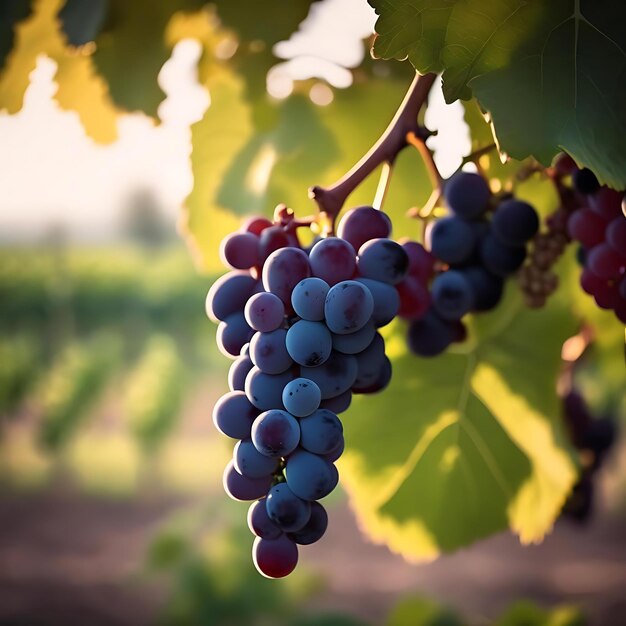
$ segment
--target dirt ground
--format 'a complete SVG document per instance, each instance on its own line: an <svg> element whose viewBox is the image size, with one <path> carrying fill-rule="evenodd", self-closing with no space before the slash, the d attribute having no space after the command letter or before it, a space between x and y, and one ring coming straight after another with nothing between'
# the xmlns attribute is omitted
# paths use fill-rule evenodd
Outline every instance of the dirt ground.
<svg viewBox="0 0 626 626"><path fill-rule="evenodd" d="M562 522L541 546L521 547L512 536L503 534L427 565L411 566L382 547L366 543L357 530L351 512L344 506L335 507L326 539L315 546L303 550L302 561L329 578L329 588L314 604L318 608L340 609L366 618L373 624L382 624L384 617L402 594L419 593L441 600L481 623L496 615L513 601L525 596L547 606L567 602L583 605L593 626L619 626L626 623L626 524L623 517L601 514L588 526L580 528ZM170 499L107 501L76 495L5 496L0 499L0 626L42 626L82 624L93 626L142 626L152 624L164 599L163 591L139 582L137 574L146 544L161 523L184 502Z"/></svg>

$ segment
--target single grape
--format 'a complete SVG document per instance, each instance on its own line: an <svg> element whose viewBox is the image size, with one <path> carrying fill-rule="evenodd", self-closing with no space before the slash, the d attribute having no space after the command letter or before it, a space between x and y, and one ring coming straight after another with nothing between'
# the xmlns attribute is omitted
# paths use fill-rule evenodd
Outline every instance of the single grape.
<svg viewBox="0 0 626 626"><path fill-rule="evenodd" d="M270 488L273 480L271 475L265 476L261 478L252 478L244 476L238 473L234 467L233 461L230 461L226 467L223 476L223 487L228 496L235 500L244 501L256 500L264 496Z"/></svg>
<svg viewBox="0 0 626 626"><path fill-rule="evenodd" d="M328 359L332 350L332 336L327 326L322 322L316 322L304 320L300 320L294 323L286 334L286 348L290 356L297 363L309 367L315 367L320 365Z"/></svg>
<svg viewBox="0 0 626 626"><path fill-rule="evenodd" d="M486 269L481 266L469 266L458 270L471 285L474 296L474 302L473 309L477 311L486 311L494 309L500 301L503 294L504 284L503 279L490 273Z"/></svg>
<svg viewBox="0 0 626 626"><path fill-rule="evenodd" d="M270 332L281 327L284 321L285 310L282 301L274 294L267 292L261 292L251 296L246 303L244 313L247 322L254 330L262 332Z"/></svg>
<svg viewBox="0 0 626 626"><path fill-rule="evenodd" d="M328 237L319 241L312 249L309 256L309 261L313 276L322 279L331 287L339 282L352 278L356 268L356 253L354 248L349 242L337 237Z"/></svg>
<svg viewBox="0 0 626 626"><path fill-rule="evenodd" d="M276 524L279 528L285 532L292 532L297 531L303 528L310 518L311 506L309 502L297 496L285 482L272 486L267 495L266 502L266 511L270 520Z"/></svg>
<svg viewBox="0 0 626 626"><path fill-rule="evenodd" d="M300 429L298 421L291 415L284 410L272 409L260 414L255 420L252 426L251 435L252 442L259 452L269 457L283 457L291 453L298 445L300 438Z"/></svg>
<svg viewBox="0 0 626 626"><path fill-rule="evenodd" d="M410 324L408 332L408 344L411 351L419 356L426 357L432 357L441 354L452 342L454 337L451 324L440 318L432 309L425 317Z"/></svg>
<svg viewBox="0 0 626 626"><path fill-rule="evenodd" d="M343 435L343 427L337 415L326 409L319 409L310 415L300 419L300 446L304 449L316 454L324 455L328 454L339 445Z"/></svg>
<svg viewBox="0 0 626 626"><path fill-rule="evenodd" d="M363 277L394 285L401 281L407 275L409 264L409 258L402 246L390 239L378 238L364 243L359 249L357 262L359 274Z"/></svg>
<svg viewBox="0 0 626 626"><path fill-rule="evenodd" d="M466 262L471 257L477 242L475 229L467 222L456 216L452 216L439 219L429 225L426 236L432 255L444 262L450 264L457 264Z"/></svg>
<svg viewBox="0 0 626 626"><path fill-rule="evenodd" d="M581 243L585 248L589 249L599 244L604 242L607 225L606 220L599 214L588 208L578 210L572 214L568 222L567 230L570 237L575 240Z"/></svg>
<svg viewBox="0 0 626 626"><path fill-rule="evenodd" d="M280 409L284 408L282 401L282 391L285 385L293 379L293 374L291 370L275 375L263 373L259 368L255 366L250 371L246 377L245 384L245 392L251 403L256 407L262 411L273 409Z"/></svg>
<svg viewBox="0 0 626 626"><path fill-rule="evenodd" d="M247 232L252 233L258 236L266 229L273 226L272 221L262 216L251 216L245 220L242 226L241 230Z"/></svg>
<svg viewBox="0 0 626 626"><path fill-rule="evenodd" d="M461 171L452 176L445 184L444 189L444 196L449 207L453 211L458 215L466 219L470 219L478 217L486 211L491 194L487 181L481 175L474 173Z"/></svg>
<svg viewBox="0 0 626 626"><path fill-rule="evenodd" d="M311 414L319 408L321 400L321 393L320 389L316 383L309 379L303 378L296 378L285 386L282 394L283 404L288 412L297 417L304 417Z"/></svg>
<svg viewBox="0 0 626 626"><path fill-rule="evenodd" d="M245 391L245 378L253 366L252 360L250 359L248 351L249 344L247 344L242 348L242 352L240 355L230 366L228 374L228 383L230 391Z"/></svg>
<svg viewBox="0 0 626 626"><path fill-rule="evenodd" d="M588 294L594 296L594 295L610 288L609 283L606 279L601 279L588 268L584 268L581 274L580 281L582 289Z"/></svg>
<svg viewBox="0 0 626 626"><path fill-rule="evenodd" d="M323 456L330 462L333 463L337 461L343 453L345 448L345 442L343 436L341 440L337 447L329 453Z"/></svg>
<svg viewBox="0 0 626 626"><path fill-rule="evenodd" d="M250 232L236 232L230 234L222 240L220 247L220 256L224 264L232 267L236 269L248 269L260 265L260 242L258 236Z"/></svg>
<svg viewBox="0 0 626 626"><path fill-rule="evenodd" d="M610 281L605 284L604 288L597 291L594 295L594 299L598 307L602 309L611 310L615 309L620 299L617 283Z"/></svg>
<svg viewBox="0 0 626 626"><path fill-rule="evenodd" d="M299 448L287 460L285 472L287 484L293 493L304 500L318 500L331 493L338 483L338 472L334 465L324 458Z"/></svg>
<svg viewBox="0 0 626 626"><path fill-rule="evenodd" d="M621 205L622 197L622 193L607 187L601 187L597 192L588 198L588 202L591 209L609 221L622 216Z"/></svg>
<svg viewBox="0 0 626 626"><path fill-rule="evenodd" d="M338 396L351 388L356 379L357 373L357 362L355 357L351 355L347 355L333 351L330 357L325 363L318 367L311 368L305 367L300 367L300 375L305 378L311 379L319 386L322 399L324 400Z"/></svg>
<svg viewBox="0 0 626 626"><path fill-rule="evenodd" d="M222 396L216 403L213 409L212 417L215 427L222 433L229 437L237 439L244 439L250 436L253 423L259 413L257 409L248 399L245 393L241 391L233 391Z"/></svg>
<svg viewBox="0 0 626 626"><path fill-rule="evenodd" d="M282 531L268 516L266 508L266 499L263 498L251 504L248 510L247 518L248 526L251 532L258 537L266 539L276 539L282 535Z"/></svg>
<svg viewBox="0 0 626 626"><path fill-rule="evenodd" d="M306 253L300 249L289 247L274 251L267 259L263 268L262 277L264 289L277 295L285 305L286 310L291 310L291 295L294 288L299 281L310 276L310 267Z"/></svg>
<svg viewBox="0 0 626 626"><path fill-rule="evenodd" d="M362 352L356 356L357 364L357 376L352 389L367 388L376 382L385 358L385 342L381 335L377 333L369 346Z"/></svg>
<svg viewBox="0 0 626 626"><path fill-rule="evenodd" d="M361 329L353 333L347 334L332 334L332 348L337 351L346 354L357 354L365 350L372 341L376 333L376 326L371 318Z"/></svg>
<svg viewBox="0 0 626 626"><path fill-rule="evenodd" d="M509 246L496 239L493 235L490 234L483 238L480 248L480 257L483 264L487 270L496 275L501 277L505 277L517 271L523 263L526 256L526 251L525 247L520 247Z"/></svg>
<svg viewBox="0 0 626 626"><path fill-rule="evenodd" d="M611 221L608 226L606 232L606 241L619 255L626 258L626 220L621 215Z"/></svg>
<svg viewBox="0 0 626 626"><path fill-rule="evenodd" d="M287 331L283 329L279 329L269 332L255 333L250 342L250 356L255 366L259 368L262 372L269 374L280 374L290 368L293 362L286 345Z"/></svg>
<svg viewBox="0 0 626 626"><path fill-rule="evenodd" d="M349 210L339 221L337 232L338 236L351 244L356 252L364 243L372 239L381 238L387 238L391 235L392 226L391 221L387 215L381 211L377 210L370 206L364 206Z"/></svg>
<svg viewBox="0 0 626 626"><path fill-rule="evenodd" d="M377 376L375 380L369 384L361 387L353 386L353 392L360 394L371 394L380 392L388 386L392 377L392 367L391 362L385 355Z"/></svg>
<svg viewBox="0 0 626 626"><path fill-rule="evenodd" d="M400 300L400 306L397 314L404 319L419 319L424 316L431 306L432 298L430 292L424 283L414 276L410 275L400 282L396 287Z"/></svg>
<svg viewBox="0 0 626 626"><path fill-rule="evenodd" d="M423 283L427 282L433 277L435 260L433 256L425 249L423 245L415 241L403 237L399 242L407 254L409 261L409 267L408 272L410 276L414 277Z"/></svg>
<svg viewBox="0 0 626 626"><path fill-rule="evenodd" d="M392 321L396 316L398 312L400 304L400 299L397 290L393 286L383 282L366 278L357 278L356 281L366 286L370 291L372 295L374 303L372 318L376 327L383 327Z"/></svg>
<svg viewBox="0 0 626 626"><path fill-rule="evenodd" d="M325 533L328 525L328 515L323 506L319 503L315 501L311 503L311 511L309 520L301 530L293 533L289 533L289 537L298 544L303 545L309 545L315 543L320 540Z"/></svg>
<svg viewBox="0 0 626 626"><path fill-rule="evenodd" d="M499 204L492 218L491 224L494 235L504 243L510 245L516 246L517 245L521 246L531 239L537 232L539 228L539 218L535 209L529 204L520 200L514 199L509 199Z"/></svg>
<svg viewBox="0 0 626 626"><path fill-rule="evenodd" d="M434 309L443 318L447 320L458 320L466 314L474 305L475 301L475 297L472 285L459 270L449 270L438 275L433 281L431 289Z"/></svg>
<svg viewBox="0 0 626 626"><path fill-rule="evenodd" d="M221 277L214 282L209 291L206 300L206 311L208 316L212 321L216 322L224 320L231 315L242 311L248 299L253 293L258 283L248 272L242 271L231 271Z"/></svg>
<svg viewBox="0 0 626 626"><path fill-rule="evenodd" d="M216 342L220 351L226 356L230 358L236 358L239 354L244 345L250 341L254 333L253 329L248 325L243 314L239 312L230 315L219 323L216 335Z"/></svg>
<svg viewBox="0 0 626 626"><path fill-rule="evenodd" d="M268 578L276 579L284 577L290 574L296 567L298 560L298 553L297 546L294 541L285 535L283 535L275 539L266 539L258 537L254 541L252 552L254 565L259 573Z"/></svg>
<svg viewBox="0 0 626 626"><path fill-rule="evenodd" d="M281 226L272 226L271 227L264 229L259 238L259 254L260 260L263 264L271 254L277 250L284 248L289 247L290 243L289 238Z"/></svg>
<svg viewBox="0 0 626 626"><path fill-rule="evenodd" d="M326 297L330 288L329 284L319 278L312 277L301 280L294 288L292 294L292 305L294 310L297 315L306 320L313 321L322 321L324 318L324 306Z"/></svg>
<svg viewBox="0 0 626 626"><path fill-rule="evenodd" d="M261 478L273 474L276 470L278 466L278 460L260 453L255 446L250 438L247 438L237 442L233 451L233 461L235 469L242 475L251 478Z"/></svg>
<svg viewBox="0 0 626 626"><path fill-rule="evenodd" d="M339 395L321 401L320 408L328 409L336 414L344 413L350 406L352 398L352 392L348 388L348 390Z"/></svg>
<svg viewBox="0 0 626 626"><path fill-rule="evenodd" d="M592 171L587 168L583 168L573 173L573 184L577 191L583 194L593 194L601 187L595 175Z"/></svg>
<svg viewBox="0 0 626 626"><path fill-rule="evenodd" d="M622 257L608 244L604 243L595 247L589 251L587 266L597 277L608 280L616 278L620 274L620 270L626 265L626 260Z"/></svg>
<svg viewBox="0 0 626 626"><path fill-rule="evenodd" d="M331 288L327 295L325 303L325 313L326 323L331 332L338 334L345 334L357 331L365 325L372 315L374 308L373 298L369 289L360 282L350 280L341 282Z"/></svg>

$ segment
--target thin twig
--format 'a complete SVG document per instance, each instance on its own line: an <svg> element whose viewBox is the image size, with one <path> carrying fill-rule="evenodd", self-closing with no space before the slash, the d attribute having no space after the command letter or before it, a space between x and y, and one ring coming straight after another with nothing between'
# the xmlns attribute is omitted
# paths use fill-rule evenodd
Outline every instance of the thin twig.
<svg viewBox="0 0 626 626"><path fill-rule="evenodd" d="M391 163L385 162L382 166L381 172L374 200L372 206L380 211L382 207L389 188L393 166Z"/></svg>
<svg viewBox="0 0 626 626"><path fill-rule="evenodd" d="M472 162L475 163L484 155L487 154L497 148L496 144L493 143L476 150L463 158L461 165L459 169L468 163Z"/></svg>
<svg viewBox="0 0 626 626"><path fill-rule="evenodd" d="M338 181L328 188L314 186L309 191L309 197L316 201L320 211L326 213L334 221L350 193L361 183L381 164L386 162L392 164L400 151L407 145L406 140L407 133L412 131L419 135L423 130L419 127L417 118L420 111L436 78L436 74L429 74L421 75L417 74L396 114L384 133L360 161L345 175Z"/></svg>
<svg viewBox="0 0 626 626"><path fill-rule="evenodd" d="M411 145L417 149L426 167L433 189L441 191L443 186L443 179L434 160L434 156L432 152L425 143L425 139L417 135L413 132L408 132L406 138L407 143Z"/></svg>

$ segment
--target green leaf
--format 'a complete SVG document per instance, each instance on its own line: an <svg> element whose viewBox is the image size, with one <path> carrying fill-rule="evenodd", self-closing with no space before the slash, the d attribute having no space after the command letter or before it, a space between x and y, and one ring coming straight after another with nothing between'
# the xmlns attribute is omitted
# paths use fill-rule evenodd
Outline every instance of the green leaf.
<svg viewBox="0 0 626 626"><path fill-rule="evenodd" d="M187 199L180 223L181 230L193 252L198 266L205 271L217 271L223 269L218 253L220 241L228 234L238 229L240 221L236 215L218 203L217 194L225 174L237 154L248 142L253 130L250 109L243 96L244 85L242 80L232 73L222 72L211 83L211 104L200 121L192 126L192 147L191 163L194 180L193 189Z"/></svg>
<svg viewBox="0 0 626 626"><path fill-rule="evenodd" d="M559 150L566 150L580 164L591 168L602 183L622 190L626 185L626 150L621 139L626 133L626 118L623 113L626 99L626 52L622 26L626 18L626 4L610 2L575 2L571 0L560 0L547 5L539 27L506 67L475 78L469 83L480 102L491 114L501 149L517 159L532 155L547 166Z"/></svg>
<svg viewBox="0 0 626 626"><path fill-rule="evenodd" d="M495 622L494 626L584 626L586 622L581 613L576 607L564 606L549 610L543 609L528 601L521 601L511 607Z"/></svg>
<svg viewBox="0 0 626 626"><path fill-rule="evenodd" d="M362 528L375 541L384 543L410 560L427 560L509 527L526 543L540 541L551 527L578 475L563 432L556 386L562 342L575 331L575 321L564 305L554 300L539 313L523 309L518 292L513 287L497 312L474 319L470 340L458 350L433 359L420 359L407 352L403 325L397 323L388 330L388 349L395 372L389 389L381 395L357 399L345 421L346 453L340 462L341 475Z"/></svg>
<svg viewBox="0 0 626 626"><path fill-rule="evenodd" d="M429 599L417 596L404 599L397 604L391 612L386 623L389 626L462 626L458 617L446 608Z"/></svg>

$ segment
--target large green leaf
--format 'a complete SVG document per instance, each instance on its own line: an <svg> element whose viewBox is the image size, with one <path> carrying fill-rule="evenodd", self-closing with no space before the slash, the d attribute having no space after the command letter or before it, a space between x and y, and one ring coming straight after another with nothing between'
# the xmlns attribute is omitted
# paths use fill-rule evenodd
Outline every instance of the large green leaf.
<svg viewBox="0 0 626 626"><path fill-rule="evenodd" d="M566 149L580 164L591 168L602 182L620 188L626 187L626 149L620 139L626 130L623 103L626 99L626 43L622 26L626 18L626 5L605 0L563 0L529 2L522 0L369 0L379 14L374 53L384 58L408 58L420 72L443 71L444 96L449 102L458 98L469 99L473 94L491 114L501 151L520 159L532 155L547 165L559 150Z"/></svg>
<svg viewBox="0 0 626 626"><path fill-rule="evenodd" d="M623 26L626 20L626 7L624 3L561 0L551 3L541 21L541 27L534 29L533 36L504 68L477 77L469 83L481 103L491 114L501 149L519 159L531 154L547 165L559 150L564 149L579 163L593 169L601 182L620 189L626 188L626 149L622 140L626 132L624 105L626 101L626 45Z"/></svg>
<svg viewBox="0 0 626 626"><path fill-rule="evenodd" d="M377 542L382 542L411 560L427 560L509 527L526 543L539 541L551 527L578 475L562 430L556 384L562 342L575 331L575 322L561 302L554 301L539 313L525 309L514 286L498 312L476 318L469 341L457 351L432 359L419 359L407 352L403 325L397 322L388 332L388 351L393 361L394 375L389 389L381 395L356 400L345 422L346 452L340 463L341 473L361 527Z"/></svg>
<svg viewBox="0 0 626 626"><path fill-rule="evenodd" d="M237 154L249 140L253 131L250 108L243 95L244 89L243 81L237 76L229 72L222 72L211 81L211 103L201 120L192 126L192 149L191 162L194 185L181 215L180 228L193 252L198 266L205 271L217 271L222 268L218 255L219 245L222 238L239 227L239 219L234 213L217 204L217 194L226 171Z"/></svg>

